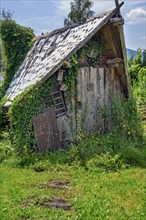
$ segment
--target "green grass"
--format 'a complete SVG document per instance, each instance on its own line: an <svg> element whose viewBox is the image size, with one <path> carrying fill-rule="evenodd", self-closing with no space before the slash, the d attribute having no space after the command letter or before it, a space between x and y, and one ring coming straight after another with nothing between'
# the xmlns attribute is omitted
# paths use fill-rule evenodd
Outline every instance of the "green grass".
<svg viewBox="0 0 146 220"><path fill-rule="evenodd" d="M36 172L31 168L22 168L16 167L17 159L13 157L3 161L0 165L0 219L5 220L25 220L23 219L50 220L104 220L108 219L113 220L145 220L144 206L145 194L144 195L145 179L145 170L141 168L133 168L121 170L117 172L104 172L100 173L96 172L92 172L80 166L76 166L60 165L59 167L55 165L46 171L40 172ZM71 210L67 211L60 209L53 209L35 205L36 201L43 201L44 198L61 198L66 200L72 205ZM50 180L56 180L54 179L70 180L71 187L62 189L44 188L39 187L45 184ZM27 202L32 204L29 206L23 206ZM36 197L29 198L33 196Z"/></svg>

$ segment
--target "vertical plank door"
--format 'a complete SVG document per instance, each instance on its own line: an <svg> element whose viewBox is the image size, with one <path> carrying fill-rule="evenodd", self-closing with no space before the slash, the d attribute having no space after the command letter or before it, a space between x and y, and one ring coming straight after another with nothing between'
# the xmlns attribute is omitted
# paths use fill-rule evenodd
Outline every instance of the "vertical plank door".
<svg viewBox="0 0 146 220"><path fill-rule="evenodd" d="M56 149L60 148L60 139L59 130L57 124L56 116L54 107L50 108L45 109L44 113L42 113L36 116L33 116L33 119L34 135L37 142L38 152L42 153L46 151L47 150L58 150Z"/></svg>

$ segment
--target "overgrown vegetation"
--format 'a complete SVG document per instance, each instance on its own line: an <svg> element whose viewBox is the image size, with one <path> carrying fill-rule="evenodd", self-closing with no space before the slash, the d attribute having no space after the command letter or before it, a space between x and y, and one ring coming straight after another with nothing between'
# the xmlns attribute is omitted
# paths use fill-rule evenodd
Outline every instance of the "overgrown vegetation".
<svg viewBox="0 0 146 220"><path fill-rule="evenodd" d="M11 120L15 133L11 131L9 135L3 132L3 140L0 145L0 149L1 189L1 197L2 201L0 215L5 220L11 218L15 219L26 218L51 218L52 220L58 218L67 220L98 219L135 219L144 220L144 172L146 157L146 141L143 135L143 130L141 121L136 107L136 103L131 95L127 101L120 98L113 99L110 112L105 107L103 113L103 117L105 121L110 117L110 131L106 134L98 134L85 138L82 129L78 129L78 145L72 144L70 149L64 149L54 152L47 152L43 155L35 152L30 153L28 145L32 147L35 146L32 130L32 116L43 111L43 99L49 92L55 83L52 79L42 86L37 88L33 87L16 98L9 112ZM43 206L47 198L49 200L53 198L61 198L70 203L71 208L68 212L60 209L53 209ZM70 188L64 187L63 190L51 188L48 181L57 180L68 180L71 184ZM76 79L76 72L78 65L76 57L73 57L74 68L65 79L66 84L70 87ZM14 140L17 145L13 148L8 135L14 136ZM8 195L5 191L9 191Z"/></svg>
<svg viewBox="0 0 146 220"><path fill-rule="evenodd" d="M34 37L33 30L30 28L25 27L21 26L18 24L13 20L1 20L0 25L0 37L2 41L3 55L4 53L3 59L5 59L5 66L3 74L4 78L3 84L1 86L1 92L0 97L2 98L12 79L18 68L24 59L24 58L32 45L32 38Z"/></svg>
<svg viewBox="0 0 146 220"><path fill-rule="evenodd" d="M134 59L132 58L129 60L130 74L132 82L132 88L135 99L136 98L138 106L139 105L141 105L146 104L146 54L144 50L143 55L143 60L142 57L142 52L139 48L138 53L138 54Z"/></svg>
<svg viewBox="0 0 146 220"><path fill-rule="evenodd" d="M6 100L7 99L3 98L15 73L17 72L18 68L24 59L27 53L32 45L32 39L34 36L33 30L31 28L25 27L22 26L18 24L13 20L12 19L12 15L10 11L6 12L3 10L2 12L3 20L0 21L0 38L1 46L0 51L1 57L0 62L2 73L4 78L0 85L0 131L4 130L7 116L6 115L2 108Z"/></svg>
<svg viewBox="0 0 146 220"><path fill-rule="evenodd" d="M11 130L13 138L13 143L15 144L17 151L18 154L22 154L31 152L35 151L36 144L35 141L33 134L33 129L32 120L33 116L43 112L44 108L45 108L44 103L44 99L49 93L54 86L54 84L55 78L52 79L48 81L40 87L38 86L37 88L34 86L26 90L15 99L9 110L9 115L11 126Z"/></svg>
<svg viewBox="0 0 146 220"><path fill-rule="evenodd" d="M109 162L105 164L105 162L110 160L111 168L117 159L111 160L107 154L103 159L99 158L98 163L102 170L103 171L97 169L97 161L90 161L91 167L90 165L90 170L86 170L77 164L70 166L63 164L64 156L62 152L62 156L56 152L50 157L40 160L48 170L40 173L36 172L30 168L28 169L15 167L18 163L18 158L11 158L0 164L0 185L1 191L0 198L1 204L0 215L3 220L14 219L14 220L23 219L49 219L54 220L58 218L64 220L77 220L110 219L115 220L119 219L140 220L145 220L145 208L144 204L145 198L144 192L145 182L145 171L140 168L135 168L120 170L117 172L106 172L103 170L109 170ZM68 202L72 207L67 211L57 208L52 208L43 201L49 200L55 198L62 199ZM51 187L51 181L67 181L70 183L69 187L64 186L63 188L55 188ZM37 168L40 163L39 160L34 167ZM104 167L102 164L104 159Z"/></svg>
<svg viewBox="0 0 146 220"><path fill-rule="evenodd" d="M145 158L144 153L144 149L145 141L143 135L143 127L142 123L141 118L137 110L136 102L133 96L130 96L128 100L118 97L113 98L111 106L110 111L105 107L101 109L103 116L104 121L109 121L109 133L104 135L98 134L93 137L92 136L84 140L84 135L82 129L82 125L79 125L80 129L77 130L78 134L77 135L79 146L73 146L73 149L68 152L66 152L67 156L67 163L70 163L70 158L86 168L90 166L86 164L94 164L97 159L97 164L100 164L99 160L105 159L105 164L111 161L115 163L115 168L111 168L112 170L129 165L137 165L144 166L144 160ZM36 143L33 134L33 129L32 120L33 116L43 112L44 108L44 100L51 90L55 84L56 77L48 80L48 82L44 84L39 87L35 88L35 86L31 87L16 98L11 106L9 111L9 115L11 123L11 130L10 134L13 139L13 144L15 144L17 155L21 155L23 162L28 155L30 151L33 152L36 148ZM76 56L72 56L70 62L72 65L72 67L66 75L65 73L64 82L68 87L70 92L69 100L71 99L72 93L72 87L76 81L76 74L79 67L78 61ZM71 154L71 157L68 157L68 154ZM127 148L127 156L125 153ZM37 167L38 170L42 168ZM71 108L70 111L74 111ZM88 154L90 156L88 159ZM82 123L81 121L78 123Z"/></svg>
<svg viewBox="0 0 146 220"><path fill-rule="evenodd" d="M62 149L55 152L46 152L40 155L36 151L36 143L33 134L33 129L32 120L33 116L42 113L44 109L44 99L55 85L56 77L49 79L46 83L31 87L24 91L21 95L17 96L10 108L9 112L9 116L11 127L8 132L1 132L0 141L0 169L1 173L0 180L1 193L0 198L0 216L3 220L14 219L36 219L40 218L47 219L80 220L107 219L118 220L116 219L144 220L144 172L143 168L146 168L146 139L143 134L143 126L140 114L137 109L137 105L145 105L146 101L146 74L145 55L143 61L140 50L137 57L129 62L132 81L132 93L127 100L119 97L114 97L112 101L110 111L106 106L102 106L103 119L106 124L108 120L108 133L103 134L99 133L85 137L82 128L82 119L78 119L77 139L76 144L71 143L67 149ZM33 34L31 29L22 27L11 20L11 13L4 13L5 18L1 23L1 37L3 41L3 54L5 54L2 64L4 71L4 81L1 87L1 91L0 96L2 97L12 78L30 47ZM82 56L92 63L89 64L94 66L94 60L101 56L104 49L101 42L94 44L94 41L90 41L87 45L80 50L77 55L72 56L64 65L72 65L63 79L69 91L69 102L73 94L72 88L75 84L77 79L77 71L80 66L78 59ZM47 206L46 199L58 198L58 196L70 202L72 208L68 211L53 209ZM71 186L62 189L52 189L49 184L53 179L67 179ZM8 121L6 113L4 119L2 107L6 100L2 99L0 103L0 126L5 124ZM81 3L87 3L87 10L91 5L89 1L74 1L82 6ZM75 107L70 103L70 111L73 111ZM68 22L74 22L70 20L72 12L68 18ZM76 6L72 3L72 10ZM74 15L78 20L79 16ZM98 50L98 54L93 52Z"/></svg>

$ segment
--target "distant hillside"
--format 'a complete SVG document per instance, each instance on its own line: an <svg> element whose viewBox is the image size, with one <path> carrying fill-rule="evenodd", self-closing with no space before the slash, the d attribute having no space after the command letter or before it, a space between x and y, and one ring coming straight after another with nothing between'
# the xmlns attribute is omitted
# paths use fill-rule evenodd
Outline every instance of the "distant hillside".
<svg viewBox="0 0 146 220"><path fill-rule="evenodd" d="M127 57L129 58L133 56L134 58L137 54L137 51L129 49L126 49L127 53Z"/></svg>

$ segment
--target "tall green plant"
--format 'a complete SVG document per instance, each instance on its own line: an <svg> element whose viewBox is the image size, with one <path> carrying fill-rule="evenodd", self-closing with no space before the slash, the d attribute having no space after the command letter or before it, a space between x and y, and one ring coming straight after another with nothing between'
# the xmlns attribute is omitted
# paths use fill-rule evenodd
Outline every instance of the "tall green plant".
<svg viewBox="0 0 146 220"><path fill-rule="evenodd" d="M118 136L122 138L122 137L127 139L136 141L138 140L142 140L143 136L143 127L141 118L138 112L137 107L136 101L133 96L129 96L128 101L121 97L114 97L111 103L111 105L110 110L106 111L106 114L104 114L104 118L108 120L110 119L109 128L110 128L110 132L114 134L114 133L118 135Z"/></svg>
<svg viewBox="0 0 146 220"><path fill-rule="evenodd" d="M32 45L32 39L34 36L33 30L31 28L25 27L22 26L18 24L13 20L5 19L7 20L1 20L0 25L0 38L2 42L3 54L5 55L6 59L6 64L5 69L3 74L4 78L3 84L1 86L1 92L0 97L1 99L4 95L12 79L18 68L22 62L26 54Z"/></svg>
<svg viewBox="0 0 146 220"><path fill-rule="evenodd" d="M37 115L43 112L44 108L44 99L50 92L53 87L55 82L55 77L54 79L50 79L44 84L38 87L34 86L30 87L24 91L24 92L17 96L11 105L10 109L9 110L9 116L11 125L11 129L12 137L14 144L16 145L17 153L20 154L28 153L30 149L31 151L35 150L36 144L36 143L33 132L33 123L32 119L34 115Z"/></svg>

